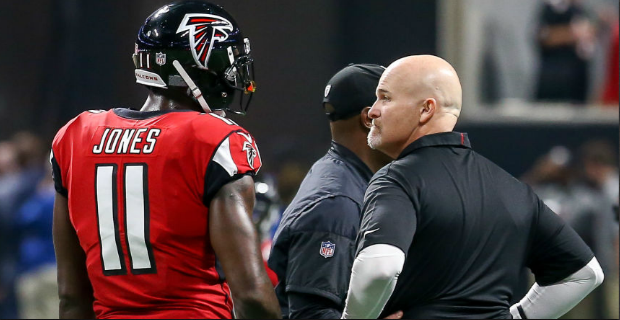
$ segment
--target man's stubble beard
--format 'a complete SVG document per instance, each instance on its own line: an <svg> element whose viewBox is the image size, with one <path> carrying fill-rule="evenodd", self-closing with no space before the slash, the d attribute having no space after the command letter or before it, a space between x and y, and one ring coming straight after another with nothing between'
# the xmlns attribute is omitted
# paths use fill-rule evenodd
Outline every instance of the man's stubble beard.
<svg viewBox="0 0 620 320"><path fill-rule="evenodd" d="M377 128L373 126L374 127L371 127L370 131L367 137L367 142L370 148L374 150L376 150L381 144L381 136Z"/></svg>

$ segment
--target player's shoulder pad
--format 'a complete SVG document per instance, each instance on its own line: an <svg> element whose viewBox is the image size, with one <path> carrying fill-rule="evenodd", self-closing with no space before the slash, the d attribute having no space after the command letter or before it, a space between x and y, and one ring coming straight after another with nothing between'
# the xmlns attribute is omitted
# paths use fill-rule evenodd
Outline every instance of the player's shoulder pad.
<svg viewBox="0 0 620 320"><path fill-rule="evenodd" d="M213 113L205 113L195 117L192 121L192 130L194 135L198 142L205 145L208 149L213 148L214 152L212 156L213 161L220 164L231 176L250 172L257 173L262 165L260 154L257 144L253 136L246 130L230 119L222 117Z"/></svg>
<svg viewBox="0 0 620 320"><path fill-rule="evenodd" d="M229 135L224 138L218 148L218 152L221 156L221 150L227 150L226 154L230 154L230 158L236 165L238 169L237 173L248 173L257 174L262 165L262 161L258 147L256 142L253 136L239 126L239 129L230 133Z"/></svg>
<svg viewBox="0 0 620 320"><path fill-rule="evenodd" d="M249 134L245 129L238 125L235 121L218 115L214 113L202 113L197 116L192 118L192 128L195 135L200 141L208 143L218 143L227 136L236 131L240 131Z"/></svg>
<svg viewBox="0 0 620 320"><path fill-rule="evenodd" d="M70 129L82 120L83 116L86 112L82 112L77 116L68 121L67 123L58 130L53 141L53 145L57 145L64 137Z"/></svg>
<svg viewBox="0 0 620 320"><path fill-rule="evenodd" d="M74 127L79 127L81 123L90 117L109 112L109 110L89 110L81 113L72 119L67 122L57 133L53 141L53 146L57 146L67 134L67 133L72 131Z"/></svg>

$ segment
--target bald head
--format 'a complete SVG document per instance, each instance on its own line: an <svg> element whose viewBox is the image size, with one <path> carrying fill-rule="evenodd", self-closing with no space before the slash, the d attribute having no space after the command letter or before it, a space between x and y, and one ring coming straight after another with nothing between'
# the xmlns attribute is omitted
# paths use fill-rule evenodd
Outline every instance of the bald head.
<svg viewBox="0 0 620 320"><path fill-rule="evenodd" d="M402 58L394 62L388 67L385 73L392 73L394 77L399 78L405 92L409 93L414 97L432 98L436 100L439 113L449 113L459 117L462 104L462 90L459 78L453 67L445 60L436 56L428 55L415 55Z"/></svg>
<svg viewBox="0 0 620 320"><path fill-rule="evenodd" d="M452 66L446 61L438 57L429 55L417 55L402 58L391 64L382 75L377 88L377 100L369 112L369 116L373 121L373 126L368 136L368 142L370 146L384 152L394 158L409 144L423 136L436 133L452 131L460 114L462 103L462 91L458 75Z"/></svg>

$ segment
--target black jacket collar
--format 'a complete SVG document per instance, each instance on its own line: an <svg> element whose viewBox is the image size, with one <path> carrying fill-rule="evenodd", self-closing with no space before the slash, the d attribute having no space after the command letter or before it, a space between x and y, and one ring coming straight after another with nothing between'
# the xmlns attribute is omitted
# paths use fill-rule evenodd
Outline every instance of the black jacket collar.
<svg viewBox="0 0 620 320"><path fill-rule="evenodd" d="M418 149L426 147L443 146L449 146L465 148L471 148L471 146L467 133L453 132L443 132L424 136L416 140L406 147L397 158L399 159L412 152Z"/></svg>
<svg viewBox="0 0 620 320"><path fill-rule="evenodd" d="M345 147L339 144L332 140L330 150L327 152L338 158L340 158L346 162L352 165L364 179L368 181L372 178L373 174L369 167L353 152Z"/></svg>

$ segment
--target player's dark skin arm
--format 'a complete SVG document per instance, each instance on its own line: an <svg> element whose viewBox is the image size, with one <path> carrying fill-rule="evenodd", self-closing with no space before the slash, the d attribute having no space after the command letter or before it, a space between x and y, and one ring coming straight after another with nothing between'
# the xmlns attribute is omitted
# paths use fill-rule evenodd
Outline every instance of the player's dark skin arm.
<svg viewBox="0 0 620 320"><path fill-rule="evenodd" d="M54 207L53 230L53 238L57 263L58 281L58 291L60 299L60 306L59 315L60 319L94 319L95 317L93 306L94 299L92 286L88 277L86 266L86 256L79 243L77 235L70 221L68 205L68 198L56 192Z"/></svg>
<svg viewBox="0 0 620 320"><path fill-rule="evenodd" d="M209 229L212 245L226 275L232 294L237 318L281 318L280 310L274 290L265 270L259 248L257 235L250 216L254 206L255 197L253 180L249 175L227 184L221 188L210 203L209 220Z"/></svg>

